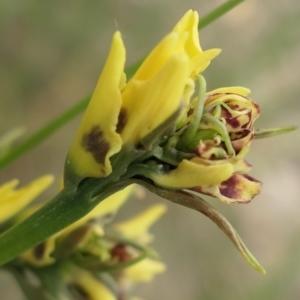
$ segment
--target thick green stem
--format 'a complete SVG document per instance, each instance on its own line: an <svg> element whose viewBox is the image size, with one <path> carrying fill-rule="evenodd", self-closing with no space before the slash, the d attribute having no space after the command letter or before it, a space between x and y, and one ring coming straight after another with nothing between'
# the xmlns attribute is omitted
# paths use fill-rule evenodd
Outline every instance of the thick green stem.
<svg viewBox="0 0 300 300"><path fill-rule="evenodd" d="M230 0L225 3L221 5L214 10L210 13L202 18L201 19L199 22L198 27L199 30L202 29L210 24L228 12L236 6L246 0Z"/></svg>
<svg viewBox="0 0 300 300"><path fill-rule="evenodd" d="M102 201L112 194L125 187L127 183L121 182L110 187L107 183L103 183L103 189L100 188L101 184L101 180L87 179L87 183L83 183L76 193L71 194L64 190L63 190L48 203L36 212L22 222L16 225L9 230L0 235L0 265L1 265L13 259L22 253L40 243L51 236L83 217ZM100 194L95 197L94 192L96 190L100 190Z"/></svg>

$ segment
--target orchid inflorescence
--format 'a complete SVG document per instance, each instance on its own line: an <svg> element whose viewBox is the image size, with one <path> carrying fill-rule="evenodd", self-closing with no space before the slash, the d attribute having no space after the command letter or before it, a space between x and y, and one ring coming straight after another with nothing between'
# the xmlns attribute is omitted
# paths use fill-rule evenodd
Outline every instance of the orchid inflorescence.
<svg viewBox="0 0 300 300"><path fill-rule="evenodd" d="M48 176L36 180L31 185L16 192L14 188L17 182L13 181L0 187L3 198L0 203L0 219L3 233L0 237L0 263L4 264L27 289L27 296L41 291L30 286L25 269L37 276L44 291L40 299L80 299L76 295L83 294L86 299L121 299L121 294L136 281L150 280L154 274L162 272L165 268L149 245L148 227L165 211L165 206L157 205L131 221L120 224L110 224L115 214L127 197L134 182L171 201L199 211L208 217L221 228L248 262L257 270L264 273L264 269L251 254L234 229L225 218L203 199L201 195L209 195L227 203L247 203L260 193L262 183L247 174L252 166L244 159L254 138L266 137L293 130L293 127L256 131L253 124L260 114L259 105L248 97L250 90L242 87L226 87L207 92L203 72L221 51L217 48L204 51L200 46L198 34L198 14L190 9L174 28L149 54L133 76L127 82L125 71L126 52L120 31L114 34L109 54L98 82L66 158L63 189L44 206L37 205L23 210L36 196L50 184L52 177ZM48 283L51 276L57 278L54 283Z"/></svg>

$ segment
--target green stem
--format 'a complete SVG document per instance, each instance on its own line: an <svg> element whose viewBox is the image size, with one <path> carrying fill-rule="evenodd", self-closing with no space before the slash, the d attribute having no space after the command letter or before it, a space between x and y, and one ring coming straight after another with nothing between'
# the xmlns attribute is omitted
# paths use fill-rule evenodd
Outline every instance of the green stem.
<svg viewBox="0 0 300 300"><path fill-rule="evenodd" d="M16 147L12 150L6 155L0 159L0 169L4 168L30 150L38 145L47 138L86 109L88 103L91 96L91 94L77 103L68 110L35 133L20 145ZM220 6L207 15L203 17L200 21L198 25L199 30L202 29L220 17L240 3L245 0L231 0ZM127 68L126 68L125 72L129 78L134 74L143 61L143 59L141 59Z"/></svg>
<svg viewBox="0 0 300 300"><path fill-rule="evenodd" d="M241 3L246 0L229 0L229 1L221 5L214 10L212 12L205 16L199 21L198 28L200 30L202 29L216 20Z"/></svg>
<svg viewBox="0 0 300 300"><path fill-rule="evenodd" d="M75 193L69 193L64 189L48 203L36 212L22 222L16 225L9 230L0 235L0 265L1 265L13 259L22 253L38 244L83 217L102 201L112 194L125 187L128 183L120 182L111 187L104 181L93 179L90 178L81 184ZM100 194L95 197L95 190L100 190Z"/></svg>
<svg viewBox="0 0 300 300"><path fill-rule="evenodd" d="M75 117L81 112L85 109L90 99L89 95L83 99L61 115L54 119L49 123L43 127L18 146L12 149L4 156L0 160L0 169L2 169L27 152L39 144L54 133L60 128Z"/></svg>

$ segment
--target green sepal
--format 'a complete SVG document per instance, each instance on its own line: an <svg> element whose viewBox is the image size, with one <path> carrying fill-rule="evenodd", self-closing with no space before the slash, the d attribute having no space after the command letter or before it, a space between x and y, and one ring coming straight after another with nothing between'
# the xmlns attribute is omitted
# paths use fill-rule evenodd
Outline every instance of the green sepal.
<svg viewBox="0 0 300 300"><path fill-rule="evenodd" d="M188 193L184 191L174 190L170 190L158 187L147 181L141 180L134 180L134 182L143 186L152 192L170 201L192 209L197 211L203 214L211 220L226 234L233 244L244 258L248 264L249 264L257 271L265 275L265 270L256 259L249 250L246 246L233 227L222 214L221 214L203 199L193 194Z"/></svg>
<svg viewBox="0 0 300 300"><path fill-rule="evenodd" d="M219 135L217 131L213 129L202 129L198 131L197 131L192 140L185 146L185 150L188 151L190 151L194 149L199 145L199 141L212 140L218 135Z"/></svg>
<svg viewBox="0 0 300 300"><path fill-rule="evenodd" d="M298 126L285 126L287 127L282 127L266 129L256 129L254 134L254 138L257 139L271 137L278 135L283 134L294 131L294 130L298 129Z"/></svg>

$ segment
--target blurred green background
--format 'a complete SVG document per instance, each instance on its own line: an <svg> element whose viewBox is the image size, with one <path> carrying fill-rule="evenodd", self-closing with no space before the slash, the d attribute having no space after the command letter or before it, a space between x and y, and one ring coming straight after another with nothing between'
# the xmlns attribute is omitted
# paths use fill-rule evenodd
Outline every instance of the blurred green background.
<svg viewBox="0 0 300 300"><path fill-rule="evenodd" d="M154 245L168 266L167 272L157 277L152 283L140 285L134 293L148 300L165 299L179 300L260 299L265 300L300 299L300 183L299 131L278 137L255 141L247 159L254 166L251 175L264 182L262 194L249 205L226 205L214 200L210 200L232 223L267 271L265 276L258 274L247 265L220 230L204 216L151 195L142 200L132 199L121 212L124 218L156 202L164 202L169 206L168 214L152 229L156 237ZM28 135L67 109L92 91L100 73L108 50L113 32L118 29L122 32L127 49L128 65L144 55L167 33L188 9L197 10L202 16L224 2L215 0L198 1L190 0L109 0L74 1L1 0L0 8L0 134L20 125L26 126ZM223 86L240 85L248 87L252 90L252 98L261 105L262 111L256 127L271 127L300 124L299 82L300 64L300 2L296 0L274 1L247 0L225 16L200 32L202 49L215 47L222 48L223 52L204 73L210 89ZM1 182L17 176L24 183L42 174L53 173L58 177L57 184L62 173L65 156L79 121L79 116L33 151L27 154L4 170L0 176ZM18 300L23 299L17 286L7 274L0 273L0 300ZM57 190L54 186L48 197Z"/></svg>

